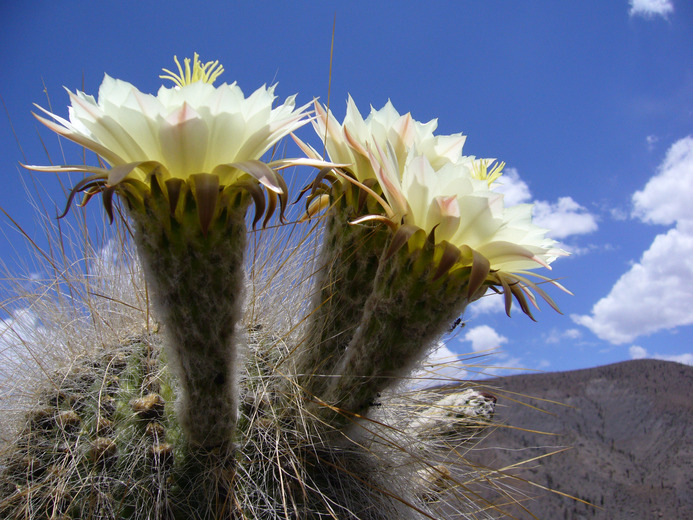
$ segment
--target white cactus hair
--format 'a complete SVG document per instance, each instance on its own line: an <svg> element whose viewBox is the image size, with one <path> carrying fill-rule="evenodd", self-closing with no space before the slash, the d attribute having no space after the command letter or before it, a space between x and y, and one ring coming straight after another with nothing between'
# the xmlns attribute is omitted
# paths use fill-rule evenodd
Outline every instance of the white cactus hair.
<svg viewBox="0 0 693 520"><path fill-rule="evenodd" d="M411 518L496 518L499 510L478 495L477 481L493 488L495 471L468 465L463 455L491 430L487 402L464 384L431 390L404 384L380 397L368 419L360 421L351 438L316 428L291 371L293 353L301 347L301 336L314 287L312 283L320 237L319 222L268 225L267 229L248 232L246 295L242 325L248 342L240 375L240 435L237 446L241 462L234 479L236 507L248 518L356 518L360 519ZM7 274L3 308L7 314L3 323L0 382L3 430L0 469L0 510L14 499L27 502L16 510L40 518L38 511L54 502L59 485L75 485L78 478L89 484L89 475L80 476L77 465L43 469L56 472L51 481L44 479L41 486L22 488L20 498L7 479L8 468L21 450L22 434L43 405L41 397L66 386L66 380L87 367L97 366L93 360L131 356L133 339L150 338L148 348L157 348L158 324L151 312L148 293L127 222L118 218L113 226L104 225L97 235L84 223L100 213L86 208L58 222L43 211L43 200L35 199L36 215L49 243L43 247L28 240L36 263L26 265L24 275ZM162 485L150 505L137 504L133 518L164 518L171 499ZM137 453L117 471L130 471L144 460L138 438L117 449ZM285 408L291 407L293 420L287 421ZM469 404L475 397L482 406L478 409ZM113 476L127 482L127 474ZM108 518L108 507L99 510ZM167 378L156 372L152 377Z"/></svg>
<svg viewBox="0 0 693 520"><path fill-rule="evenodd" d="M103 232L96 237L88 232L85 216L58 221L45 208L49 203L38 193L28 195L33 208L35 220L32 224L42 232L46 245L40 245L29 236L29 225L15 221L6 212L3 227L8 241L7 231L21 234L20 247L14 246L19 262L14 269L4 265L0 330L0 398L2 403L1 440L6 443L16 434L16 421L6 419L19 419L33 404L37 390L42 384L59 384L54 379L61 372L98 353L107 346L118 344L156 325L148 310L148 297L135 250L131 247L125 222L119 219L114 226L98 225Z"/></svg>

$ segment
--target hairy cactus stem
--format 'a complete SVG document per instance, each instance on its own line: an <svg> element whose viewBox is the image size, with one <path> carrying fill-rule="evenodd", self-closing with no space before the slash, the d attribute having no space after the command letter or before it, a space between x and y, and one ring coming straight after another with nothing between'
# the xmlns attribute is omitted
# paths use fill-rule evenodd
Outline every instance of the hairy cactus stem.
<svg viewBox="0 0 693 520"><path fill-rule="evenodd" d="M375 281L374 289L366 303L362 320L336 372L340 376L334 379L327 393L326 402L344 411L344 415L336 415L326 407L322 415L331 415L330 422L337 427L351 424L350 414L364 414L380 393L402 380L430 351L431 345L448 329L451 322L463 313L467 304L481 296L486 289L483 285L471 295L467 294L471 268L457 268L441 276L438 267L437 247L427 241L422 247L409 250L406 246L389 259L384 253Z"/></svg>
<svg viewBox="0 0 693 520"><path fill-rule="evenodd" d="M316 290L313 300L303 348L297 353L296 368L299 384L309 396L323 398L325 389L339 364L361 320L366 299L371 292L379 261L389 235L387 231L380 226L348 224L357 214L354 208L358 204L359 190L354 186L343 187L338 183L333 189L332 198L336 200L325 217L325 230L316 275Z"/></svg>
<svg viewBox="0 0 693 520"><path fill-rule="evenodd" d="M237 190L210 189L206 195L184 184L179 199L173 202L166 192L167 186L152 176L151 191L141 200L128 198L130 213L136 224L136 242L145 267L147 279L153 289L154 301L168 336L165 346L167 360L180 385L180 394L177 405L178 420L189 444L204 449L216 450L224 446L231 446L237 417L236 375L237 353L236 324L241 314L241 299L243 283L243 255L246 238L245 213L250 201L247 193Z"/></svg>

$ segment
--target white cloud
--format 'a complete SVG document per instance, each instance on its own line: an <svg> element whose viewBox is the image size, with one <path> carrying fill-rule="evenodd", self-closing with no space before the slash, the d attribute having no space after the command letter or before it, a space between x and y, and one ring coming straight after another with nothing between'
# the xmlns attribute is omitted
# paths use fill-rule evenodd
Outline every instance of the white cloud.
<svg viewBox="0 0 693 520"><path fill-rule="evenodd" d="M546 337L545 342L548 344L559 344L564 342L567 340L575 340L581 338L582 334L580 330L575 328L571 328L563 331L557 329L553 329Z"/></svg>
<svg viewBox="0 0 693 520"><path fill-rule="evenodd" d="M439 342L436 348L427 358L424 362L421 368L413 373L410 380L407 384L407 388L417 389L444 384L463 379L468 378L468 373L463 367L463 359L449 349L443 342Z"/></svg>
<svg viewBox="0 0 693 520"><path fill-rule="evenodd" d="M503 174L494 186L493 190L504 194L504 200L505 206L513 206L518 204L525 203L531 200L531 193L527 184L520 178L519 173L516 168L506 168Z"/></svg>
<svg viewBox="0 0 693 520"><path fill-rule="evenodd" d="M38 317L30 308L22 308L12 312L10 316L5 318L0 318L0 384L9 379L16 379L16 370L26 371L28 366L32 366L43 361L43 355L37 353L35 344L37 338L48 334L46 327L42 326ZM45 341L46 345L50 345L50 341Z"/></svg>
<svg viewBox="0 0 693 520"><path fill-rule="evenodd" d="M657 235L651 245L643 254L640 260L621 276L608 294L594 305L590 316L573 316L574 321L587 327L599 337L615 344L627 343L640 336L678 327L693 324L693 214L689 200L693 197L693 138L688 137L678 141L670 148L657 172L642 190L633 195L634 210L632 214L645 222L664 224L676 223L675 227L665 233Z"/></svg>
<svg viewBox="0 0 693 520"><path fill-rule="evenodd" d="M679 355L655 355L655 358L668 361L672 361L693 366L693 353L684 353Z"/></svg>
<svg viewBox="0 0 693 520"><path fill-rule="evenodd" d="M570 197L560 197L557 202L551 203L544 201L536 201L534 208L534 223L549 230L548 236L558 240L572 235L589 233L597 230L597 224L595 216L591 214L582 206L577 203Z"/></svg>
<svg viewBox="0 0 693 520"><path fill-rule="evenodd" d="M615 207L609 209L609 212L612 218L617 221L623 221L627 220L629 217L629 213L621 208L617 208Z"/></svg>
<svg viewBox="0 0 693 520"><path fill-rule="evenodd" d="M494 293L493 291L488 291L487 294L478 300L472 303L468 306L467 311L470 312L472 317L476 317L483 314L491 314L505 311L504 295Z"/></svg>
<svg viewBox="0 0 693 520"><path fill-rule="evenodd" d="M581 331L578 329L572 328L574 329L569 329L564 332L564 337L571 339L579 339L582 335Z"/></svg>
<svg viewBox="0 0 693 520"><path fill-rule="evenodd" d="M527 367L520 357L510 355L507 351L499 350L502 346L509 342L508 338L500 334L489 325L479 325L468 330L464 336L459 338L459 342L469 342L473 352L478 354L472 357L475 363L467 366L466 378L473 379L502 376L501 375L518 373L518 371L525 371ZM544 360L540 362L541 368L547 367L550 363ZM536 368L537 361L532 364L532 369Z"/></svg>
<svg viewBox="0 0 693 520"><path fill-rule="evenodd" d="M600 338L615 344L621 344L629 342L640 336L693 323L693 224L680 224L677 228L672 229L666 234L658 235L638 263L634 264L615 284L608 295L597 302L592 309L591 316L572 316L575 322L587 327Z"/></svg>
<svg viewBox="0 0 693 520"><path fill-rule="evenodd" d="M632 359L637 359L652 358L667 361L671 361L683 364L693 365L693 353L685 353L674 355L669 355L659 354L649 355L646 349L640 346L634 345L629 348L629 352Z"/></svg>
<svg viewBox="0 0 693 520"><path fill-rule="evenodd" d="M643 359L647 357L647 350L640 346L634 345L629 348L629 352L631 359Z"/></svg>
<svg viewBox="0 0 693 520"><path fill-rule="evenodd" d="M1 319L0 328L0 352L6 355L14 355L13 349L22 344L27 338L31 338L34 332L40 328L40 324L35 313L27 308L14 311L10 317Z"/></svg>
<svg viewBox="0 0 693 520"><path fill-rule="evenodd" d="M533 217L534 223L539 226L550 230L548 236L557 239L562 239L572 235L589 233L597 230L597 220L595 216L589 213L586 209L568 196L559 198L556 202L534 200ZM506 207L529 202L533 199L528 186L521 178L517 170L513 168L508 168L499 180L499 185L493 188L504 195L504 200Z"/></svg>
<svg viewBox="0 0 693 520"><path fill-rule="evenodd" d="M475 352L486 351L499 348L503 344L507 342L507 338L497 333L494 329L487 325L482 325L472 328L466 333L463 340L471 342L473 351Z"/></svg>
<svg viewBox="0 0 693 520"><path fill-rule="evenodd" d="M690 198L693 193L693 137L689 136L678 141L669 149L663 162L658 169L658 173L647 183L643 190L636 192L632 198L634 206L633 216L650 223L669 225L681 220L693 220L693 205Z"/></svg>
<svg viewBox="0 0 693 520"><path fill-rule="evenodd" d="M537 365L537 369L542 370L544 370L550 367L551 366L551 362L550 361L546 359L542 359L541 361L540 359Z"/></svg>
<svg viewBox="0 0 693 520"><path fill-rule="evenodd" d="M658 15L665 17L674 11L674 8L672 0L630 0L630 8L629 13L632 17L637 15L647 17L652 17Z"/></svg>

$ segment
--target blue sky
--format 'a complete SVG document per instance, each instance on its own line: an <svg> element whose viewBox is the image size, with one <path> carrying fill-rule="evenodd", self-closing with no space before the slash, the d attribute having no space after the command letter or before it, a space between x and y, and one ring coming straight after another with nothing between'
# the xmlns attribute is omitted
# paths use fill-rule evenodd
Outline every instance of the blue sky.
<svg viewBox="0 0 693 520"><path fill-rule="evenodd" d="M457 354L502 347L488 363L553 371L589 367L640 357L657 357L693 363L693 69L693 4L682 0L633 0L434 2L385 1L381 2L192 2L188 1L3 2L0 26L0 93L8 114L0 116L0 164L3 177L0 206L38 237L17 162L46 163L38 131L56 162L60 162L60 143L31 117L32 102L47 107L46 91L54 112L66 116L68 100L62 86L96 94L104 72L155 93L161 67L172 68L172 57L200 53L203 60L219 59L227 69L221 80L235 81L248 93L265 83L277 82L280 99L297 92L299 103L327 97L332 23L337 14L330 105L341 120L349 92L363 113L391 99L397 109L423 122L438 117L438 133L466 133L465 154L498 158L506 162L506 202L535 202L535 215L573 255L555 262L553 272L575 295L554 294L564 314L560 316L544 305L534 324L517 310L508 320L498 299L486 298L465 313L466 327L447 340L447 348ZM46 176L48 189L59 205L64 199L57 182ZM62 142L68 161L81 157L75 144ZM12 264L12 248L2 244L0 258ZM315 143L308 127L298 133ZM3 219L4 235L16 238Z"/></svg>

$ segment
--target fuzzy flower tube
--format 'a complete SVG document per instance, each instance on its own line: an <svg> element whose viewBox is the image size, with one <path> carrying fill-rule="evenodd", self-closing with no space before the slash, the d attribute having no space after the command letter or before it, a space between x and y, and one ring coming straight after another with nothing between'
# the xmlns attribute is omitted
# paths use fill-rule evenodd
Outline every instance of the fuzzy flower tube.
<svg viewBox="0 0 693 520"><path fill-rule="evenodd" d="M425 157L411 151L400 177L396 156L381 149L372 155L373 164L389 205L387 211L393 233L389 247L384 253L358 329L336 371L338 375L328 392L327 401L351 414L363 414L379 393L401 380L428 353L428 349L464 311L467 305L481 297L490 287L504 293L508 315L514 296L524 312L531 316L528 300L534 305L535 299L530 288L536 291L556 308L549 296L526 276L530 269L548 266L558 256L565 254L538 228L531 223L531 205L503 208L503 196L489 189L490 176L497 174L497 170L486 171L487 160L461 160L436 171Z"/></svg>
<svg viewBox="0 0 693 520"><path fill-rule="evenodd" d="M74 187L70 200L79 192L85 192L85 202L100 192L106 212L113 219L113 197L118 194L135 224L135 237L157 308L167 331L166 356L181 388L178 404L178 418L188 443L206 450L231 447L237 415L238 340L235 328L241 313L243 281L243 258L246 240L246 211L252 202L255 206L254 225L264 216L266 223L279 204L283 213L287 196L285 183L276 170L296 163L285 160L267 164L257 160L280 139L305 123L305 107L296 109L293 96L273 109L273 88L262 87L246 99L237 84L211 85L223 70L217 62L201 63L196 54L192 66L187 58L184 69L178 62L178 73L167 71L163 78L174 81L174 88L161 87L156 96L144 94L129 83L105 76L97 100L81 92L70 93L71 104L68 121L44 110L54 121L37 116L40 121L55 132L99 154L110 166L105 168L80 166L30 167L35 170L82 171L92 174Z"/></svg>
<svg viewBox="0 0 693 520"><path fill-rule="evenodd" d="M333 382L334 373L362 318L366 301L371 291L382 253L386 247L391 235L384 226L367 224L345 225L365 215L383 213L383 195L368 151L377 147L392 150L403 162L410 149L415 146L434 164L441 166L457 159L466 138L460 134L436 137L433 133L438 123L434 120L424 124L414 120L409 113L400 115L390 101L380 110L373 109L364 121L353 99L348 97L345 121L340 125L331 113L315 101L314 130L321 139L329 157L334 163L350 165L340 170L325 168L304 191L308 193L306 205L307 216L313 216L326 209L323 244L316 277L316 291L304 346L297 359L298 381L308 395L320 399L325 398L324 389ZM293 136L307 156L315 160L323 159L316 149Z"/></svg>

